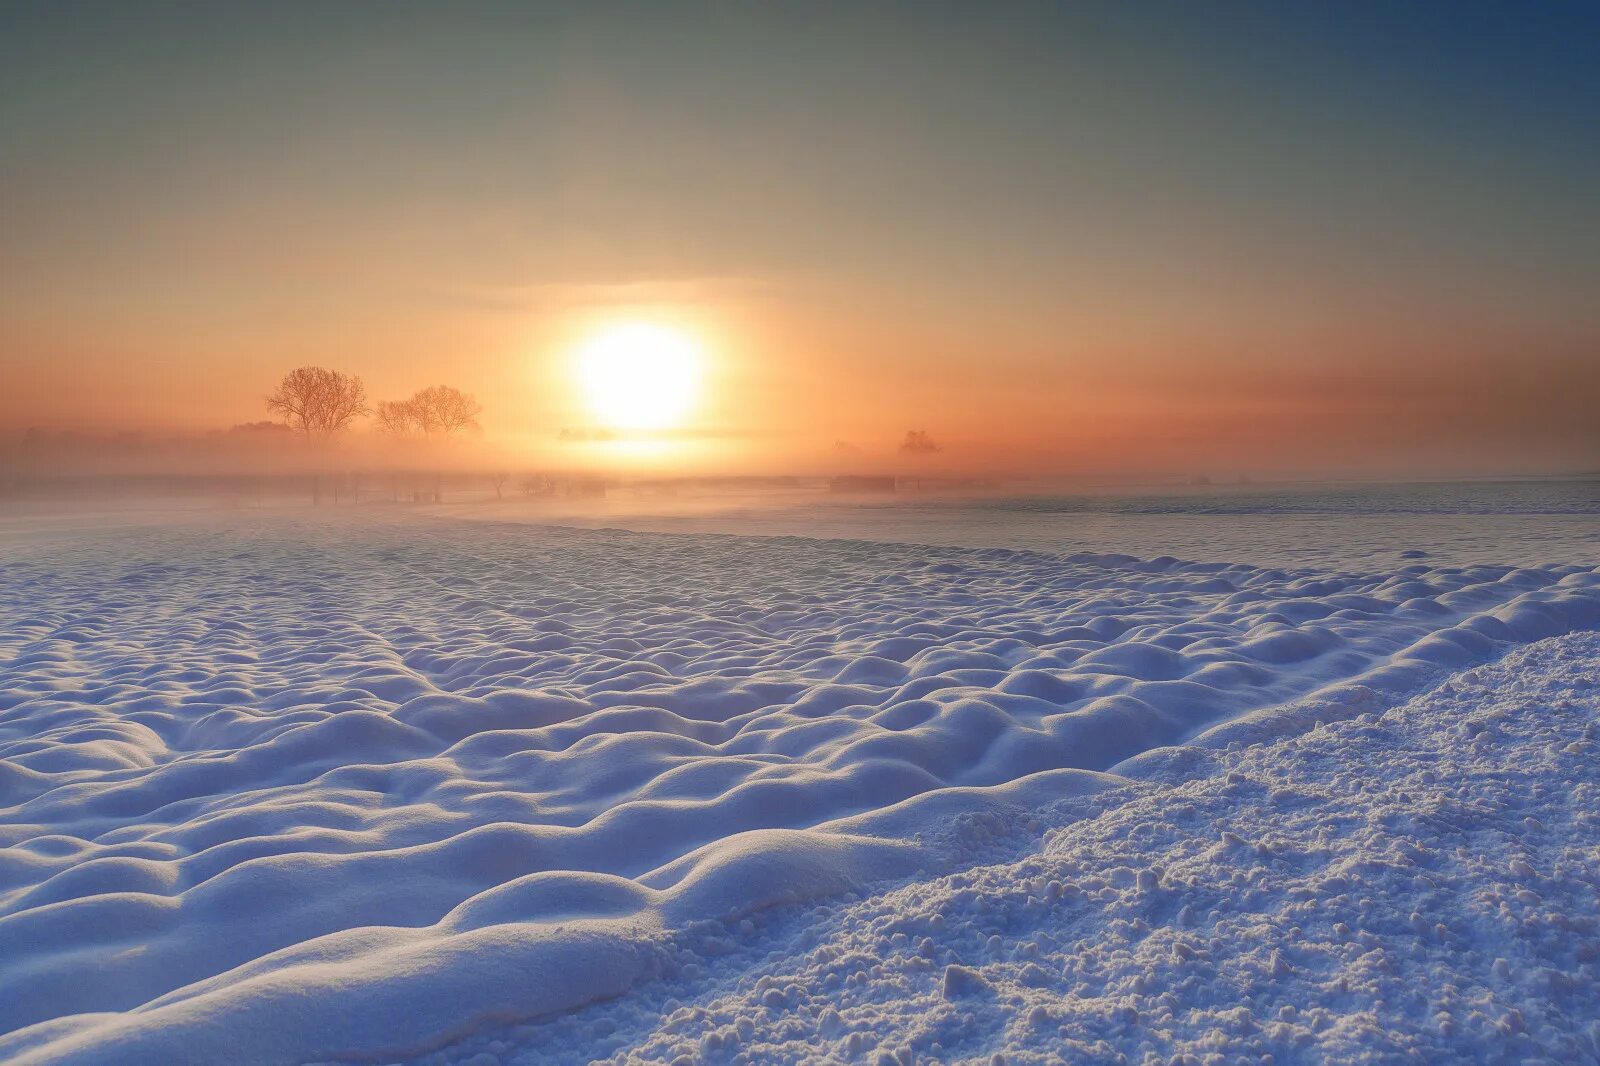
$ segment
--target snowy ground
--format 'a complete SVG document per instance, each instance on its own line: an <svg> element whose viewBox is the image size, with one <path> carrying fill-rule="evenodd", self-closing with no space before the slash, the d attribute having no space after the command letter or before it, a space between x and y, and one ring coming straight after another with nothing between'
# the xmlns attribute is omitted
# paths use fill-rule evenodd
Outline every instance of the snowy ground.
<svg viewBox="0 0 1600 1066"><path fill-rule="evenodd" d="M1557 551L1548 565L1458 565L1434 555L1298 567L879 543L581 530L326 510L18 533L0 559L0 1035L7 1061L234 1062L394 1058L442 1047L445 1060L846 1058L990 1059L1276 1055L1278 1061L1407 1052L1569 1061L1595 1056L1597 808L1589 723L1596 718L1600 567Z"/></svg>
<svg viewBox="0 0 1600 1066"><path fill-rule="evenodd" d="M1572 1063L1600 1061L1600 652L1600 636L1587 634L1541 641L1492 666L1462 672L1422 697L1385 713L1321 725L1296 738L1146 768L1137 781L1088 797L1055 802L1036 812L1048 828L1023 857L897 888L876 897L780 918L713 962L714 935L685 942L686 970L704 971L546 1025L491 1032L428 1060L532 1063L635 1056L653 1061L874 1061L1217 1063L1308 1061Z"/></svg>

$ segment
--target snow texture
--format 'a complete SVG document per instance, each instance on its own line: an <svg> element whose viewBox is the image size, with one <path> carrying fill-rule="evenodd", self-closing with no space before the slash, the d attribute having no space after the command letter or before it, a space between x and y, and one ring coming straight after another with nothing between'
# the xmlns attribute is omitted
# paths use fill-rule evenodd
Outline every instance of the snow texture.
<svg viewBox="0 0 1600 1066"><path fill-rule="evenodd" d="M1266 744L1207 755L1200 777L1147 779L1045 807L1042 845L1019 857L771 923L723 959L685 965L695 975L548 1024L487 1033L424 1062L578 1062L609 1055L616 1061L1096 1063L1395 1062L1583 1063L1600 1061L1600 636L1584 634L1536 642L1493 666L1463 671L1411 703ZM708 940L685 942L686 957L707 956Z"/></svg>
<svg viewBox="0 0 1600 1066"><path fill-rule="evenodd" d="M410 1055L532 1018L545 1023L450 1055L583 1059L629 1046L647 1058L968 1057L1074 1047L1169 1055L1477 1047L1496 1025L1508 1050L1593 1053L1574 1004L1592 1001L1593 823L1580 671L1595 660L1591 637L1533 645L1509 662L1561 655L1561 708L1513 706L1470 669L1394 719L1351 722L1516 647L1600 625L1600 568L1413 564L1371 572L802 539L681 536L477 523L238 517L17 540L0 575L0 1058L17 1062L283 1062ZM1449 989L1417 1009L1419 952L1449 961ZM650 1029L637 1013L680 985L704 1002ZM1512 976L1484 993L1472 960L1483 941ZM1546 820L1517 851L1502 842L1504 811ZM1408 892L1419 917L1400 930L1387 909ZM1156 1040L1139 1021L1164 1017L1169 1036ZM1219 838L1225 808L1243 820Z"/></svg>

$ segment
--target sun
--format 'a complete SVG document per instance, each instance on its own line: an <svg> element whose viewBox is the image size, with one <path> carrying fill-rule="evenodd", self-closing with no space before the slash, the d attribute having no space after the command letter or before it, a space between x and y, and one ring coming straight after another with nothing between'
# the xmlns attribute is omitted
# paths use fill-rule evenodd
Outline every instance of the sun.
<svg viewBox="0 0 1600 1066"><path fill-rule="evenodd" d="M692 337L676 329L651 323L635 322L609 326L580 345L574 356L578 381L593 414L606 428L623 431L649 431L671 429L681 424L697 400L703 360L702 346Z"/></svg>

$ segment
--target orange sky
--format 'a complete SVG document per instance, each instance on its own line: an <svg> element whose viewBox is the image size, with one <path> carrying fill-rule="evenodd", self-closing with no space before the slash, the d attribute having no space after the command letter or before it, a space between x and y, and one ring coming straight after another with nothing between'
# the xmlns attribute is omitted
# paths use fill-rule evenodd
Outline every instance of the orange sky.
<svg viewBox="0 0 1600 1066"><path fill-rule="evenodd" d="M668 19L650 7L393 6L380 17L328 10L132 13L124 6L7 10L0 91L0 425L209 429L267 417L261 400L282 371L310 362L358 373L378 400L444 381L481 399L486 443L535 461L560 452L555 435L588 419L568 372L575 344L608 321L648 318L701 337L708 357L704 396L689 426L699 464L803 471L842 463L841 440L882 465L908 427L944 442L940 468L1018 472L1390 473L1584 469L1600 466L1600 317L1592 298L1600 220L1587 180L1596 156L1593 126L1571 125L1573 101L1596 87L1559 24L1491 41L1405 12L1376 29L1239 8L1222 27L1172 8L1166 21L1120 17L1116 8L1024 9L1005 22L931 9L920 17L848 8L751 10L713 5ZM1519 78L1516 89L1483 81L1486 68ZM1390 62L1427 43L1428 63Z"/></svg>

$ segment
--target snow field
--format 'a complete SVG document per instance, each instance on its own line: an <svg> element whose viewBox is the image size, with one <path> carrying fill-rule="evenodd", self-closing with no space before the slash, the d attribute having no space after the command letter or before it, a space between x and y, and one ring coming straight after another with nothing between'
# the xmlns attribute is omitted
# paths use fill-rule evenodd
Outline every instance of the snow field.
<svg viewBox="0 0 1600 1066"><path fill-rule="evenodd" d="M1492 666L1465 671L1405 705L1254 747L1206 753L1201 777L1143 780L1041 808L1047 828L1040 846L1019 857L772 922L733 955L684 966L691 974L544 1025L489 1031L421 1063L646 1062L908 1062L1178 1064L1380 1062L1585 1063L1600 1060L1600 634L1539 641Z"/></svg>
<svg viewBox="0 0 1600 1066"><path fill-rule="evenodd" d="M233 517L176 527L79 534L15 553L0 581L0 1034L0 1056L17 1061L282 1061L414 1053L493 1023L549 1015L710 966L699 955L737 949L768 908L954 870L1016 851L1046 805L1142 794L1130 780L1182 779L1232 739L1263 740L1376 706L1516 645L1600 623L1600 573L1591 567L1427 566L1363 573L783 538L683 537L463 523ZM984 994L994 982L973 960L948 973L953 998Z"/></svg>

